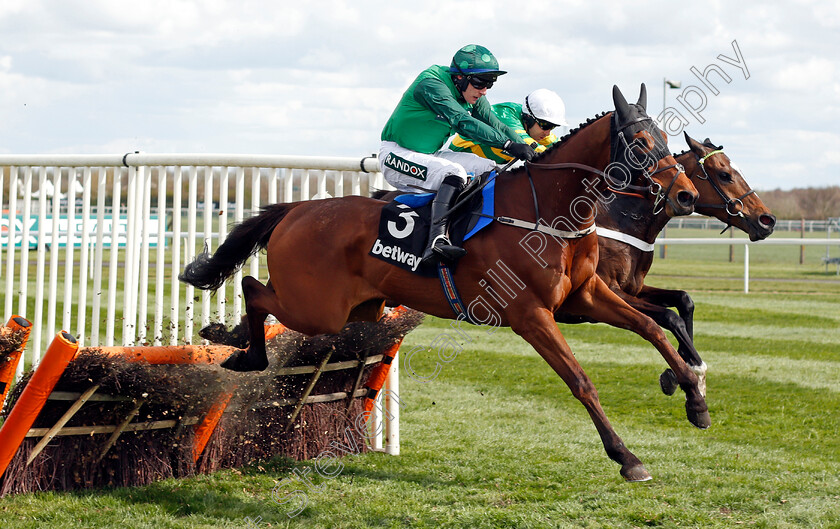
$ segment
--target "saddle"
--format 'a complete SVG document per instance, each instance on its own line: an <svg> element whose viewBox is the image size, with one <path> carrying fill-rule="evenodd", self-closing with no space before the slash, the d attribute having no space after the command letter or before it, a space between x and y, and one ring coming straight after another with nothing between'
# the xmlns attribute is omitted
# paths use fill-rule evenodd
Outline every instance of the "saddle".
<svg viewBox="0 0 840 529"><path fill-rule="evenodd" d="M418 274L424 277L438 277L438 269L435 264L421 265L420 261L428 239L432 201L435 193L407 193L398 196L383 208L379 223L378 236L368 254L391 264ZM495 170L472 180L462 192L451 214L449 229L449 237L452 243L461 246L466 241L492 222L494 207Z"/></svg>

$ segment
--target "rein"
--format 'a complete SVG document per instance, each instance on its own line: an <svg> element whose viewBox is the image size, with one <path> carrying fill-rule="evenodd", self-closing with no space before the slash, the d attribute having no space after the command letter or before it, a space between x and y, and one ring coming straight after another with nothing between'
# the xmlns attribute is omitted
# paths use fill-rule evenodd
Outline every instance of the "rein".
<svg viewBox="0 0 840 529"><path fill-rule="evenodd" d="M684 168L681 164L677 163L658 169L651 173L644 172L645 177L650 181L650 185L646 186L627 185L623 188L634 191L638 191L642 193L648 192L655 197L653 209L654 214L660 213L664 208L664 204L671 200L667 196L681 173L685 173ZM604 178L608 183L611 177L599 169L586 165L573 162L548 164L531 162L527 162L526 167L531 166L547 169L581 169L598 175ZM677 172L669 185L664 190L660 184L652 180L653 175L666 171L673 168L677 168ZM645 199L644 195L639 193L629 193L613 189L608 187L610 191L615 193Z"/></svg>
<svg viewBox="0 0 840 529"><path fill-rule="evenodd" d="M578 169L595 174L604 178L608 185L611 177L603 171L594 167L574 162L556 163L550 164L526 161L525 167L534 203L536 222L530 222L508 217L486 215L478 213L480 217L490 218L500 223L535 231L540 231L561 238L579 238L595 231L595 226L594 222L586 228L573 232L557 230L541 223L537 196L530 168L531 166L546 169ZM681 174L685 173L684 167L679 162L650 172L644 169L643 174L650 184L646 186L627 185L622 188L641 193L631 193L620 191L607 187L610 191L615 193L645 199L644 193L649 193L654 196L653 211L655 215L663 211L666 204L671 201L668 195ZM469 200L474 194L482 189L507 169L517 160L513 159L505 165L500 171L466 193L447 211L446 215L450 214ZM675 176L664 190L662 185L653 180L652 176L671 169L677 169ZM653 121L648 116L634 120L618 128L618 135L624 143L626 148L630 149L622 131L631 125L645 121Z"/></svg>
<svg viewBox="0 0 840 529"><path fill-rule="evenodd" d="M532 166L548 168L574 168L589 171L605 177L608 176L598 169L587 165L572 162L553 164L545 164L526 162L525 167L533 198L536 218L536 222L531 222L504 216L493 216L479 213L475 215L486 218L490 218L502 224L544 233L560 238L568 239L573 238L581 238L594 232L596 228L594 222L587 227L576 231L568 231L558 230L545 224L540 224L540 219L537 196L535 188L529 167ZM482 188L490 182L492 178L470 193L471 194ZM502 172L506 170L514 161L503 167ZM459 201L452 209L460 205Z"/></svg>
<svg viewBox="0 0 840 529"><path fill-rule="evenodd" d="M448 209L442 217L450 215L453 212L469 201L475 193L480 191L501 174L507 171L517 160L514 158L505 165L495 174L483 182L471 189L469 189L469 183L465 189L467 193L460 196L452 207Z"/></svg>
<svg viewBox="0 0 840 529"><path fill-rule="evenodd" d="M697 175L698 178L708 181L716 192L723 200L724 204L696 204L696 207L704 207L712 209L724 209L729 217L744 217L743 210L743 199L756 192L751 189L739 197L734 199L728 196L721 188L717 179L712 179L705 167L705 161L714 154L723 153L723 149L718 149L710 152L702 157L695 155L702 171L703 176Z"/></svg>

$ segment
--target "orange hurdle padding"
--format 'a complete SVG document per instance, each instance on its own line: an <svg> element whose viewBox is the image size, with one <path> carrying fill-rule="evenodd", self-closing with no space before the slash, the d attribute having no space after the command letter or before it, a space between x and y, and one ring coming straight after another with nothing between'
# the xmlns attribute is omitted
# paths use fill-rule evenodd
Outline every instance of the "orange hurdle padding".
<svg viewBox="0 0 840 529"><path fill-rule="evenodd" d="M364 387L369 391L365 397L364 406L365 411L369 412L373 407L374 402L386 379L390 371L391 365L403 340L400 340L392 346L384 353L384 357L381 363L373 369Z"/></svg>
<svg viewBox="0 0 840 529"><path fill-rule="evenodd" d="M368 391L365 397L364 408L366 412L371 411L375 400L384 383L387 378L393 360L397 353L402 342L402 338L385 352L383 360L371 373L365 385ZM399 317L408 310L407 306L399 305L381 318L380 321Z"/></svg>
<svg viewBox="0 0 840 529"><path fill-rule="evenodd" d="M15 332L23 331L23 340L18 348L10 353L5 362L0 365L0 408L2 408L16 373L17 366L21 358L29 337L32 327L32 323L20 316L14 315L5 326Z"/></svg>
<svg viewBox="0 0 840 529"><path fill-rule="evenodd" d="M195 424L194 435L193 454L194 462L197 462L224 412L229 402L233 395L234 388L231 390L221 395L219 399L211 408L207 413L201 423Z"/></svg>
<svg viewBox="0 0 840 529"><path fill-rule="evenodd" d="M56 337L49 346L44 356L0 429L0 476L2 476L46 402L53 389L69 363L77 352L79 345L76 339L69 333L62 331Z"/></svg>
<svg viewBox="0 0 840 529"><path fill-rule="evenodd" d="M176 346L121 346L91 347L82 349L82 352L90 351L103 353L108 355L124 357L130 361L143 361L152 364L218 364L225 360L238 349L232 346L212 345L178 345Z"/></svg>
<svg viewBox="0 0 840 529"><path fill-rule="evenodd" d="M408 308L402 305L399 305L391 310L391 311L382 317L381 319L391 319L396 318L400 316L404 313L408 311Z"/></svg>
<svg viewBox="0 0 840 529"><path fill-rule="evenodd" d="M265 339L269 340L285 332L288 328L281 324L277 323L278 324L265 325Z"/></svg>

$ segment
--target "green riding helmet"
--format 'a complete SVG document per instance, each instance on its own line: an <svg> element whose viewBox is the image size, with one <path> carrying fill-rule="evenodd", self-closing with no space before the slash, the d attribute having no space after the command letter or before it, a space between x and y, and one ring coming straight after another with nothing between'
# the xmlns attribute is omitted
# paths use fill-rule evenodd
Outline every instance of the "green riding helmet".
<svg viewBox="0 0 840 529"><path fill-rule="evenodd" d="M479 88L491 88L498 76L507 73L498 69L498 61L488 49L480 45L470 44L457 51L453 58L449 71L456 87L460 92L464 92L470 83ZM462 76L458 80L456 76Z"/></svg>
<svg viewBox="0 0 840 529"><path fill-rule="evenodd" d="M458 74L466 76L477 74L485 74L495 77L508 72L499 70L498 61L488 49L480 45L470 44L457 51L453 58L449 71L453 74Z"/></svg>

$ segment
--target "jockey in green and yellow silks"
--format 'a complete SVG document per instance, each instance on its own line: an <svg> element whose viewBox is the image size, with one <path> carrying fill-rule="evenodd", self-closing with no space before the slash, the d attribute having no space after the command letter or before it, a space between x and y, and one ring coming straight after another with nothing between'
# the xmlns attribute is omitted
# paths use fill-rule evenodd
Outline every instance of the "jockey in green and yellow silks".
<svg viewBox="0 0 840 529"><path fill-rule="evenodd" d="M551 131L557 126L567 126L565 115L565 106L562 100L555 92L545 89L538 89L527 96L522 104L508 102L492 105L493 112L499 120L514 130L524 142L532 146L538 154L547 147L556 142L557 138ZM502 164L514 159L503 150L477 139L471 139L469 135L456 134L451 141L450 149L456 152L470 152Z"/></svg>

